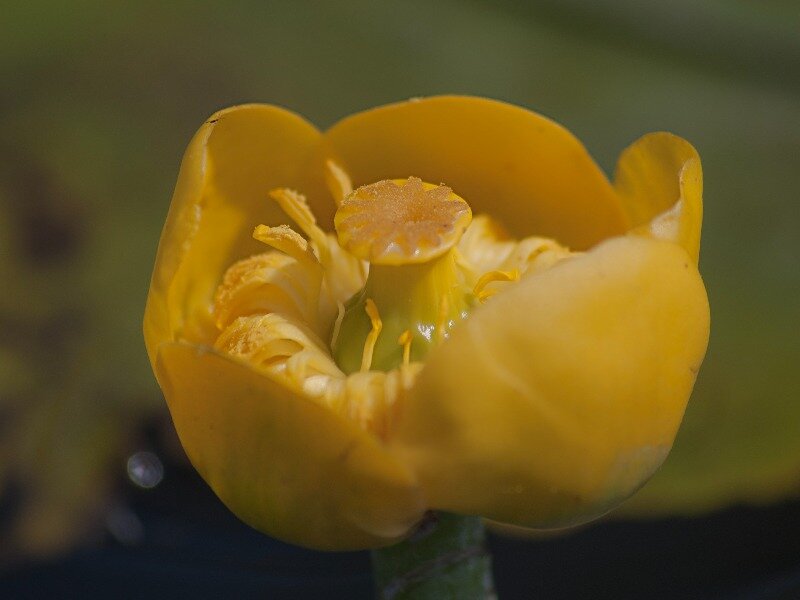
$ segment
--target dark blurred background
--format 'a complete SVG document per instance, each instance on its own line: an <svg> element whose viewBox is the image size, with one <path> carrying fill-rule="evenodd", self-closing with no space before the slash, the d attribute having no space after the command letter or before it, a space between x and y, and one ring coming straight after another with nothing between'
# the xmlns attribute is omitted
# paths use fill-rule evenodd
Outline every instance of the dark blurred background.
<svg viewBox="0 0 800 600"><path fill-rule="evenodd" d="M371 586L367 554L320 554L280 544L249 530L227 513L186 464L145 356L140 323L155 250L183 150L197 126L216 109L254 100L287 106L323 128L354 111L410 97L452 92L492 97L537 110L570 128L609 174L623 147L647 131L668 130L689 139L702 155L705 180L705 219L701 265L712 307L711 344L674 451L658 475L610 519L572 533L523 540L492 536L500 598L800 598L800 215L800 0L572 0L264 2L252 0L115 3L11 0L0 10L0 449L0 597L21 597L316 597L369 598Z"/></svg>

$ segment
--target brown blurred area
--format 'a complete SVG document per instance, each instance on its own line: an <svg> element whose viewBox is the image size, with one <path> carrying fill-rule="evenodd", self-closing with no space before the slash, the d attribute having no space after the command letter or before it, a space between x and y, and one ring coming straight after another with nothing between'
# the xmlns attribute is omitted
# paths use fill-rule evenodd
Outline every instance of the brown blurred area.
<svg viewBox="0 0 800 600"><path fill-rule="evenodd" d="M772 502L800 493L800 349L800 167L800 8L795 0L644 0L530 0L377 3L361 0L335 2L145 2L122 5L88 0L77 2L12 2L0 23L0 397L0 561L63 551L106 528L130 455L159 441L171 460L181 460L167 411L148 366L141 337L141 319L153 258L182 153L195 128L217 108L254 100L289 107L323 128L357 110L414 96L454 92L498 98L542 112L573 130L608 173L623 147L648 131L668 129L696 145L704 162L706 211L701 266L713 308L710 349L675 449L664 468L617 516L699 513L731 504Z"/></svg>

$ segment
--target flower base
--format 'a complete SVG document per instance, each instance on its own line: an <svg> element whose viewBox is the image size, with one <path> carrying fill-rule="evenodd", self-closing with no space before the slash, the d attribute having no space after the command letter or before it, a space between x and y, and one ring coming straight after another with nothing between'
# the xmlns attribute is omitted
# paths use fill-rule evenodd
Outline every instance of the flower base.
<svg viewBox="0 0 800 600"><path fill-rule="evenodd" d="M412 536L398 544L371 552L376 588L376 597L381 600L415 600L456 598L466 600L481 600L495 598L490 557L485 548L485 531L481 518L477 517L431 512Z"/></svg>

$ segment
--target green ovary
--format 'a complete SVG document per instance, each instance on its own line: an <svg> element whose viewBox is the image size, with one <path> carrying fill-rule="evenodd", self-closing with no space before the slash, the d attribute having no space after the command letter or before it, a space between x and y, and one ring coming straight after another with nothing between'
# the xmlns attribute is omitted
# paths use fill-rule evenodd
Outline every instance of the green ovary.
<svg viewBox="0 0 800 600"><path fill-rule="evenodd" d="M425 263L397 265L371 265L369 274L365 287L347 302L335 345L332 349L335 361L345 373L356 372L361 368L365 342L372 329L371 320L366 310L366 299L371 299L377 307L382 323L382 328L375 344L371 369L388 371L403 364L403 346L398 340L406 330L411 333L410 361L421 361L434 346L447 338L449 331L467 316L476 301L470 289L464 284L456 262L456 250L452 249Z"/></svg>

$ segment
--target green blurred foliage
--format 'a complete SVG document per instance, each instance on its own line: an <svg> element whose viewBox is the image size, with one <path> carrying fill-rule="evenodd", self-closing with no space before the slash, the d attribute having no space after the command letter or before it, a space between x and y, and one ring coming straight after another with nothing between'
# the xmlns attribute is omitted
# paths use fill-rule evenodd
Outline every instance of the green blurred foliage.
<svg viewBox="0 0 800 600"><path fill-rule="evenodd" d="M623 510L629 514L688 513L736 502L766 502L800 491L800 335L800 217L796 207L800 185L800 10L796 0L647 0L524 0L379 3L363 0L340 2L146 2L122 4L86 0L66 3L48 1L14 2L0 24L0 272L4 292L0 297L0 497L16 497L15 518L0 529L5 554L59 549L101 517L127 452L138 444L136 423L167 415L145 357L140 325L151 265L182 152L197 125L218 108L251 100L287 106L321 126L366 107L415 96L457 92L498 98L542 112L572 129L609 173L620 150L646 131L668 130L690 139L704 159L706 212L701 266L710 296L713 323L710 349L673 454L659 474Z"/></svg>

